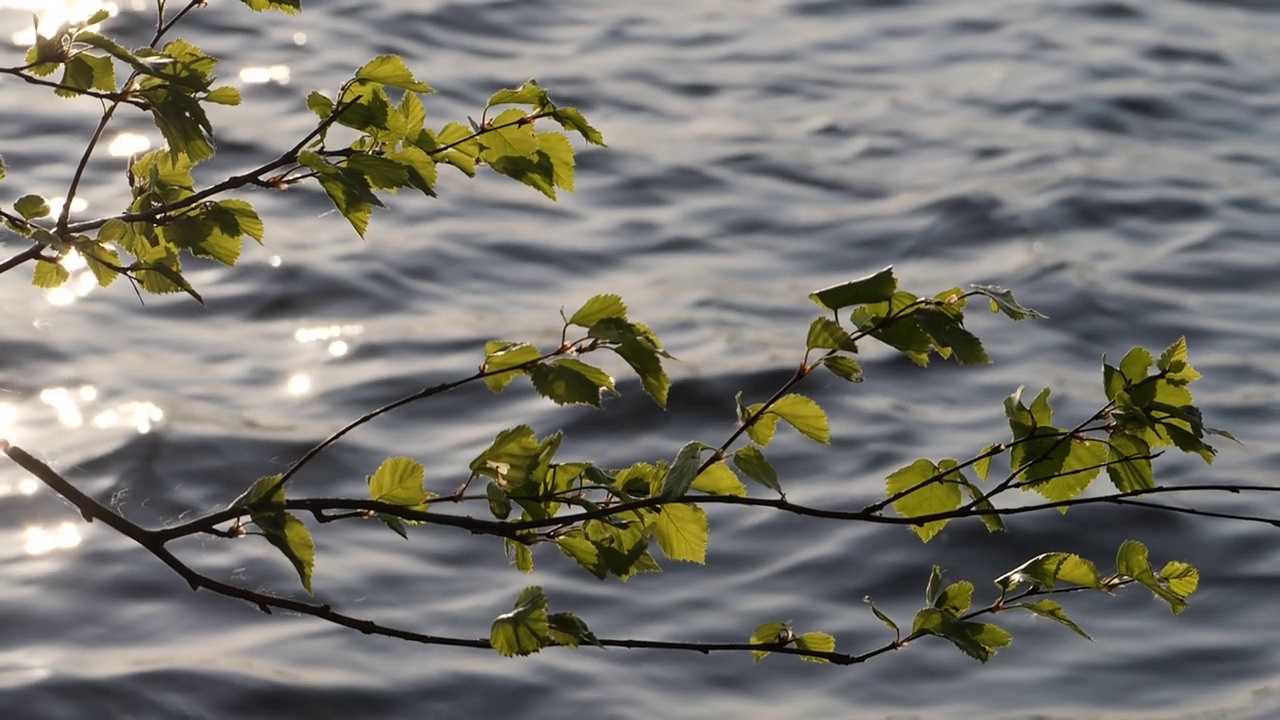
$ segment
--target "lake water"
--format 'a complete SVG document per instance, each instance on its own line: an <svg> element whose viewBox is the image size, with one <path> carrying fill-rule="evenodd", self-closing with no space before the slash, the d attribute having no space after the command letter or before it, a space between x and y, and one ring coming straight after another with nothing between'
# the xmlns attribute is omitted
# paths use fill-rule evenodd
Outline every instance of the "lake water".
<svg viewBox="0 0 1280 720"><path fill-rule="evenodd" d="M556 408L519 383L499 398L476 386L420 404L364 428L298 476L293 494L355 496L383 456L406 453L426 462L432 489L450 492L497 430L523 422L568 435L560 455L614 466L669 457L689 438L718 443L733 429L733 394L764 400L801 358L811 290L894 265L906 288L928 293L967 282L1004 284L1051 319L1018 325L975 312L971 323L997 362L988 368L915 367L885 351L867 350L862 386L816 376L803 387L832 413L833 447L819 448L784 432L770 454L793 501L856 509L882 493L884 476L919 457L966 457L1005 435L1000 400L1019 385L1052 385L1061 424L1101 405L1099 358L1188 336L1206 417L1243 438L1211 467L1176 456L1156 465L1163 482L1271 483L1280 457L1280 244L1280 5L1270 0L1033 0L707 0L700 2L309 0L302 16L256 15L228 0L192 14L179 33L224 59L219 72L245 94L244 107L215 113L221 152L202 177L211 182L275 156L311 126L305 94L335 87L374 54L396 51L439 92L426 105L433 126L476 114L492 91L533 77L602 128L611 149L581 149L576 192L555 204L503 178L442 173L439 201L398 195L361 242L314 189L248 194L268 221L267 247L248 246L240 266L192 272L209 306L178 296L138 300L126 284L45 293L27 286L25 270L0 277L0 431L139 523L157 525L222 505L352 417L422 386L471 373L490 338L556 342L559 311L600 292L619 292L678 357L669 412L656 412L630 380L606 411ZM1122 539L1143 539L1157 562L1183 558L1202 568L1201 590L1178 619L1143 590L1063 602L1096 642L1039 619L1000 615L1016 639L985 667L932 640L848 669L787 659L614 650L549 651L530 659L407 644L194 593L145 551L93 524L7 463L0 465L0 714L7 718L1069 718L1265 718L1280 715L1280 535L1268 526L1103 508L1016 518L1007 537L988 536L976 521L954 525L926 547L903 529L800 520L763 510L714 508L707 568L664 563L667 573L602 584L545 547L532 578L508 568L499 546L447 529L415 528L409 544L371 524L338 523L317 529L316 596L347 612L427 632L480 638L525 584L542 584L556 609L573 609L602 636L740 642L767 619L836 634L841 651L873 648L892 638L860 602L866 594L904 623L919 606L931 564L978 584L978 601L993 599L992 579L1040 551L1079 551L1107 567ZM10 175L0 189L6 205L26 191L59 197L97 118L95 100L64 100L6 77L0 84L0 148ZM301 596L291 569L263 542L205 539L181 543L180 554L215 577ZM117 212L124 194L124 156L160 139L145 117L124 112L90 165L78 219ZM126 6L107 29L140 43L154 10ZM0 13L0 39L22 33L32 2ZM1280 516L1248 497L1180 501ZM21 65L23 49L10 43L3 65ZM2 258L25 247L10 236L0 243Z"/></svg>

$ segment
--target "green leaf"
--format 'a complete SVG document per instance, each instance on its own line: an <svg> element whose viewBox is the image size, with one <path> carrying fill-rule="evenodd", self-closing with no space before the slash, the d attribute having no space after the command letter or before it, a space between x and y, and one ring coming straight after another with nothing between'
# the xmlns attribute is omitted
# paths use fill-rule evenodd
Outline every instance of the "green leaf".
<svg viewBox="0 0 1280 720"><path fill-rule="evenodd" d="M29 194L21 197L14 203L13 207L25 220L32 220L45 217L50 215L51 209L45 199L39 195Z"/></svg>
<svg viewBox="0 0 1280 720"><path fill-rule="evenodd" d="M1101 577L1093 563L1077 555L1059 552L1038 555L1017 568L996 579L996 584L1007 592L1021 583L1028 583L1051 590L1060 582L1096 589L1103 589Z"/></svg>
<svg viewBox="0 0 1280 720"><path fill-rule="evenodd" d="M569 318L568 323L589 329L605 318L615 318L625 321L627 317L627 310L625 304L620 296L613 294L601 294L591 298Z"/></svg>
<svg viewBox="0 0 1280 720"><path fill-rule="evenodd" d="M825 317L819 317L812 321L808 333L806 344L807 349L829 349L856 352L857 348L855 343L847 331L835 321Z"/></svg>
<svg viewBox="0 0 1280 720"><path fill-rule="evenodd" d="M943 571L940 566L934 565L931 570L929 578L926 585L926 592L925 597L927 605L934 606L941 594L942 588Z"/></svg>
<svg viewBox="0 0 1280 720"><path fill-rule="evenodd" d="M507 551L509 562L515 566L519 572L526 573L531 573L533 570L534 562L531 548L526 544L508 539L504 540L504 545Z"/></svg>
<svg viewBox="0 0 1280 720"><path fill-rule="evenodd" d="M766 459L760 449L754 446L746 446L736 451L733 455L733 462L736 467L743 472L746 476L785 497L780 485L776 472Z"/></svg>
<svg viewBox="0 0 1280 720"><path fill-rule="evenodd" d="M555 543L562 552L598 578L603 579L609 574L609 567L601 560L599 547L583 535L581 530L574 530L555 539Z"/></svg>
<svg viewBox="0 0 1280 720"><path fill-rule="evenodd" d="M35 263L33 274L32 285L38 288L52 289L62 286L70 277L70 273L60 262L40 260Z"/></svg>
<svg viewBox="0 0 1280 720"><path fill-rule="evenodd" d="M512 509L511 501L496 481L490 481L486 487L486 496L489 508L494 517L500 520L504 520L508 518Z"/></svg>
<svg viewBox="0 0 1280 720"><path fill-rule="evenodd" d="M250 508L254 507L283 510L285 497L284 487L280 482L282 475L276 474L259 478L243 493L230 503L229 508Z"/></svg>
<svg viewBox="0 0 1280 720"><path fill-rule="evenodd" d="M708 523L705 513L701 508L691 504L668 504L663 505L654 524L654 533L660 548L667 557L674 561L684 561L704 564L708 538Z"/></svg>
<svg viewBox="0 0 1280 720"><path fill-rule="evenodd" d="M780 416L770 412L766 412L755 419L753 423L747 427L746 431L750 440L760 446L767 446L771 441L775 433ZM745 408L746 417L752 417L763 407L763 403L757 403Z"/></svg>
<svg viewBox="0 0 1280 720"><path fill-rule="evenodd" d="M933 602L933 606L958 616L967 611L971 604L974 587L970 581L961 581L952 584L945 588Z"/></svg>
<svg viewBox="0 0 1280 720"><path fill-rule="evenodd" d="M810 293L809 298L822 307L833 311L850 306L890 301L897 287L897 281L890 266L872 275L861 279L832 286Z"/></svg>
<svg viewBox="0 0 1280 720"><path fill-rule="evenodd" d="M236 88L229 86L220 86L210 91L205 98L206 101L224 105L235 106L241 104L242 98L240 92Z"/></svg>
<svg viewBox="0 0 1280 720"><path fill-rule="evenodd" d="M284 554L294 567L298 574L304 588L309 595L313 594L311 581L315 558L314 542L305 524L290 513L280 513L258 514L250 514L253 521L262 531L267 540Z"/></svg>
<svg viewBox="0 0 1280 720"><path fill-rule="evenodd" d="M408 539L406 522L399 517L383 513L377 513L378 519L386 525L386 526L406 540Z"/></svg>
<svg viewBox="0 0 1280 720"><path fill-rule="evenodd" d="M547 102L547 91L539 86L536 81L531 80L514 89L502 89L492 95L485 107L491 107L503 104L511 104L530 105L539 108Z"/></svg>
<svg viewBox="0 0 1280 720"><path fill-rule="evenodd" d="M983 492L976 486L967 480L960 482L974 504L974 510L983 512L978 516L989 532L1002 532L1006 530L1005 524L1000 514L989 499L983 499Z"/></svg>
<svg viewBox="0 0 1280 720"><path fill-rule="evenodd" d="M1093 641L1091 637L1069 617L1058 603L1048 599L1029 603L1017 603L1010 606L1021 608L1038 616L1046 618L1065 626L1069 628L1087 640Z"/></svg>
<svg viewBox="0 0 1280 720"><path fill-rule="evenodd" d="M334 101L318 91L311 91L306 98L306 104L309 109L322 120L328 119L333 112L334 108Z"/></svg>
<svg viewBox="0 0 1280 720"><path fill-rule="evenodd" d="M387 54L378 56L356 71L355 77L360 79L404 89L419 93L433 93L433 89L424 83L417 81L399 56Z"/></svg>
<svg viewBox="0 0 1280 720"><path fill-rule="evenodd" d="M790 424L803 435L817 442L824 444L829 443L830 433L827 416L818 404L809 398L795 393L782 396L770 407L769 412L778 416Z"/></svg>
<svg viewBox="0 0 1280 720"><path fill-rule="evenodd" d="M701 454L708 447L703 443L694 441L686 444L679 450L672 463L664 481L660 496L667 499L675 499L685 496L697 474L697 470L701 463Z"/></svg>
<svg viewBox="0 0 1280 720"><path fill-rule="evenodd" d="M984 483L988 479L991 462L994 456L998 454L997 449L1003 452L1003 446L989 445L980 454L981 458L975 462L972 466L975 472Z"/></svg>
<svg viewBox="0 0 1280 720"><path fill-rule="evenodd" d="M714 495L743 497L747 495L746 488L733 471L724 461L719 461L711 465L694 479L691 485L691 489Z"/></svg>
<svg viewBox="0 0 1280 720"><path fill-rule="evenodd" d="M302 0L241 0L241 2L251 9L259 12L270 9L279 10L291 15L296 14L301 10L301 4Z"/></svg>
<svg viewBox="0 0 1280 720"><path fill-rule="evenodd" d="M1025 484L1022 488L1033 490L1050 502L1060 502L1072 499L1080 495L1100 473L1108 458L1109 446L1105 441L1075 437L1064 440L1060 435L1049 436L1015 446L1012 455L1014 463L1021 465L1049 450L1044 462L1034 464L1024 472ZM1036 433L1058 432L1051 429L1039 428ZM1058 511L1065 513L1069 508L1063 505Z"/></svg>
<svg viewBox="0 0 1280 720"><path fill-rule="evenodd" d="M1150 352L1139 346L1135 346L1125 355L1120 364L1119 370L1130 385L1146 378L1153 361Z"/></svg>
<svg viewBox="0 0 1280 720"><path fill-rule="evenodd" d="M260 244L263 242L265 229L262 221L251 205L246 201L235 199L225 199L212 204L220 213L224 213L234 220L234 232L226 232L230 235L248 235Z"/></svg>
<svg viewBox="0 0 1280 720"><path fill-rule="evenodd" d="M371 499L405 507L421 509L425 507L425 503L429 496L424 487L425 469L422 464L407 457L392 457L383 461L375 473L368 480Z"/></svg>
<svg viewBox="0 0 1280 720"><path fill-rule="evenodd" d="M979 339L962 326L960 319L944 311L926 308L913 313L913 318L920 328L932 338L935 347L942 357L952 356L960 364L989 364L991 361Z"/></svg>
<svg viewBox="0 0 1280 720"><path fill-rule="evenodd" d="M1117 432L1112 434L1107 441L1107 458L1110 463L1107 467L1108 474L1114 486L1121 492L1155 489L1156 485L1149 456L1151 451L1150 446L1141 438L1135 435Z"/></svg>
<svg viewBox="0 0 1280 720"><path fill-rule="evenodd" d="M567 137L559 132L543 132L536 135L539 147L539 155L546 158L550 161L553 171L552 175L554 187L570 192L574 192L575 152Z"/></svg>
<svg viewBox="0 0 1280 720"><path fill-rule="evenodd" d="M600 369L577 360L568 358L564 358L539 364L533 368L531 375L533 387L542 395L559 405L576 404L588 404L598 408L602 406L602 396L605 391L615 392L613 378Z"/></svg>
<svg viewBox="0 0 1280 720"><path fill-rule="evenodd" d="M397 106L397 110L405 120L405 137L414 138L423 128L426 118L426 112L421 100L416 93L407 91L403 95L400 102Z"/></svg>
<svg viewBox="0 0 1280 720"><path fill-rule="evenodd" d="M484 378L486 384L493 392L500 392L521 373L528 374L532 371L528 368L513 370L509 369L537 361L543 354L534 346L523 343L509 343L491 340L486 346L484 368L486 372L495 373Z"/></svg>
<svg viewBox="0 0 1280 720"><path fill-rule="evenodd" d="M764 645L773 646L790 642L795 638L787 623L777 622L768 622L760 625L754 630L748 641L750 645ZM752 652L754 662L758 662L770 654L770 651L758 650Z"/></svg>
<svg viewBox="0 0 1280 720"><path fill-rule="evenodd" d="M662 348L656 336L643 324L626 322L618 317L598 319L589 329L588 336L609 343L605 346L623 358L639 377L646 392L659 406L665 408L671 382L662 366L662 358L671 358Z"/></svg>
<svg viewBox="0 0 1280 720"><path fill-rule="evenodd" d="M386 153L385 158L401 165L405 168L407 184L417 189L429 197L435 197L434 185L437 179L437 170L435 161L424 151L414 146L407 146L401 150Z"/></svg>
<svg viewBox="0 0 1280 720"><path fill-rule="evenodd" d="M903 518L911 518L956 510L962 502L960 485L954 479L944 478L921 485L939 472L939 468L928 459L920 459L890 475L886 482L887 498L904 492L908 492L892 503L894 508ZM950 519L941 519L918 525L912 525L911 529L926 543L945 527Z"/></svg>
<svg viewBox="0 0 1280 720"><path fill-rule="evenodd" d="M990 624L978 623L959 620L942 610L934 608L927 608L918 612L913 628L914 633L932 634L945 638L967 655L984 663L996 652L996 648L1008 646L1012 641L1011 636L1000 627Z"/></svg>
<svg viewBox="0 0 1280 720"><path fill-rule="evenodd" d="M869 596L865 596L863 600L870 608L875 616L888 627L896 632L900 639L901 631L898 625L886 614L880 611Z"/></svg>
<svg viewBox="0 0 1280 720"><path fill-rule="evenodd" d="M1047 319L1047 316L1037 311L1021 305L1015 300L1011 291L998 286L972 285L971 287L977 292L989 298L992 312L1002 312L1016 321L1029 318L1034 319Z"/></svg>
<svg viewBox="0 0 1280 720"><path fill-rule="evenodd" d="M583 621L573 613L567 612L562 612L549 615L548 620L549 635L552 641L559 645L567 647L577 647L583 643L603 647L597 638Z"/></svg>
<svg viewBox="0 0 1280 720"><path fill-rule="evenodd" d="M1188 563L1180 561L1169 561L1162 569L1159 574L1159 578L1164 581L1172 592L1184 598L1188 597L1196 591L1199 581L1199 574L1197 569Z"/></svg>
<svg viewBox="0 0 1280 720"><path fill-rule="evenodd" d="M604 147L606 144L601 133L587 122L581 112L574 108L558 108L551 115L564 129L578 132L588 143Z"/></svg>
<svg viewBox="0 0 1280 720"><path fill-rule="evenodd" d="M826 653L834 653L836 644L835 638L829 634L820 632L810 632L799 635L795 639L796 648L804 651ZM826 658L811 656L801 656L801 660L810 662L821 663L830 662Z"/></svg>
<svg viewBox="0 0 1280 720"><path fill-rule="evenodd" d="M494 480L509 493L536 495L542 488L532 486L538 479L535 475L540 459L541 446L531 428L525 424L499 432L490 446L472 461L469 467L474 475L487 477Z"/></svg>
<svg viewBox="0 0 1280 720"><path fill-rule="evenodd" d="M1187 346L1185 336L1166 348L1156 362L1157 367L1164 375L1164 381L1177 385L1188 385L1202 376L1190 365L1187 354Z"/></svg>
<svg viewBox="0 0 1280 720"><path fill-rule="evenodd" d="M863 378L861 369L859 363L853 359L845 356L835 355L823 358L822 363L828 370L838 377L847 381L854 382L861 382Z"/></svg>
<svg viewBox="0 0 1280 720"><path fill-rule="evenodd" d="M526 656L537 652L543 648L551 639L547 609L548 600L540 587L532 586L525 589L518 598L512 611L499 616L491 626L490 643L495 650L505 656Z"/></svg>
<svg viewBox="0 0 1280 720"><path fill-rule="evenodd" d="M529 158L535 155L540 147L531 122L526 122L526 113L517 109L509 109L500 114L490 122L491 130L477 139L484 149L480 154L488 162L498 158L512 157L519 158Z"/></svg>
<svg viewBox="0 0 1280 720"><path fill-rule="evenodd" d="M355 153L348 158L346 167L364 177L369 187L379 189L391 189L405 186L409 184L407 169L404 165L386 157L364 153Z"/></svg>
<svg viewBox="0 0 1280 720"><path fill-rule="evenodd" d="M299 163L315 171L317 180L338 211L344 216L363 239L374 206L383 206L382 202L373 194L366 179L359 173L330 164L319 155L313 152L306 151L299 154Z"/></svg>
<svg viewBox="0 0 1280 720"><path fill-rule="evenodd" d="M114 250L101 245L94 245L90 247L82 247L79 252L84 258L100 287L107 287L119 276L119 272L112 267L121 267L120 258L118 253Z"/></svg>

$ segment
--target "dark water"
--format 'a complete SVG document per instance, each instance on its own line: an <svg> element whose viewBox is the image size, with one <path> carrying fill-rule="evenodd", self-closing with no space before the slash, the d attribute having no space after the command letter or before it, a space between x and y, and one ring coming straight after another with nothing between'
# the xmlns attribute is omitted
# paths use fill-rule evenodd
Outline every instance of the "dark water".
<svg viewBox="0 0 1280 720"><path fill-rule="evenodd" d="M493 90L533 77L597 122L612 147L579 154L578 192L555 205L507 181L446 176L439 201L397 197L361 243L313 190L251 196L268 221L268 247L248 247L240 267L195 272L207 310L179 297L138 302L126 286L50 296L9 273L0 283L0 430L136 520L155 525L221 505L356 414L427 384L469 373L489 338L556 340L558 310L605 291L621 293L678 357L670 412L654 412L632 382L606 412L554 408L525 389L459 391L368 426L297 479L296 494L355 494L380 459L394 452L424 459L433 489L451 491L494 432L521 422L569 433L562 455L618 465L671 456L686 439L720 442L732 428L734 392L761 400L788 376L812 314L806 292L894 264L906 287L929 292L968 282L1005 284L1052 319L1033 325L974 319L997 363L989 368L919 370L885 352L868 352L863 386L817 378L805 388L833 414L831 449L782 436L771 455L794 501L856 508L882 492L884 475L922 455L966 457L1003 435L999 400L1019 384L1054 386L1059 418L1082 418L1100 403L1098 358L1186 337L1204 375L1196 396L1214 424L1235 429L1249 447L1228 450L1212 468L1176 457L1160 463L1163 480L1269 483L1280 456L1277 374L1280 370L1280 248L1280 5L1265 0L1137 2L728 0L694 3L349 1L309 3L302 17L255 16L230 1L193 14L187 36L225 59L221 73L245 91L245 107L216 115L222 148L207 177L246 169L290 145L312 122L302 100L380 52L398 52L439 92L427 106L434 126L475 113ZM835 633L841 650L872 649L890 638L859 602L867 594L903 621L918 607L930 564L940 563L991 599L989 580L1043 550L1079 551L1106 565L1121 539L1144 539L1157 562L1180 557L1201 566L1202 590L1179 619L1146 594L1072 598L1065 604L1096 642L1038 620L1001 616L1016 641L984 668L943 643L926 641L855 668L643 651L550 651L532 659L408 645L193 593L143 550L78 516L10 465L1 467L0 715L17 718L529 717L671 718L1266 718L1280 713L1277 532L1263 526L1111 510L1018 518L1011 537L989 537L976 523L953 526L926 547L902 530L803 521L762 511L713 509L708 568L675 566L624 585L597 582L546 550L532 579L507 568L499 548L449 530L418 528L410 545L370 525L336 523L318 530L317 596L349 612L429 632L479 638L527 583L612 637L739 642L766 619ZM10 175L0 195L59 194L94 123L94 101L68 101L3 80L0 145ZM184 543L182 555L214 576L299 594L287 568L265 546L209 540ZM113 212L121 201L124 160L102 153L91 165L80 218ZM152 11L126 9L107 29L141 39ZM116 129L158 138L142 117L129 116ZM1217 498L1215 507L1280 515L1280 510ZM19 31L27 15L6 10L3 29Z"/></svg>

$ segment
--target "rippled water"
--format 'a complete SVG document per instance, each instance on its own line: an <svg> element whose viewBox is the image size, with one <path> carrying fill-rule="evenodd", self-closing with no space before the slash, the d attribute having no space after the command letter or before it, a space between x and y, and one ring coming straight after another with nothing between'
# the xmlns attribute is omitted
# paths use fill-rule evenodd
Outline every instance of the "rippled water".
<svg viewBox="0 0 1280 720"><path fill-rule="evenodd" d="M391 452L423 458L435 489L451 490L496 430L521 422L569 433L562 455L618 465L669 456L688 438L719 442L732 428L734 392L762 399L788 376L812 313L807 291L895 264L906 287L926 291L974 281L1004 284L1052 318L1036 325L974 320L997 364L988 368L919 370L885 352L869 352L863 386L817 378L805 388L832 412L835 434L829 450L784 437L772 456L794 501L856 508L881 492L883 476L921 455L965 457L1001 436L1000 399L1019 384L1053 385L1061 418L1090 413L1099 398L1098 357L1188 336L1205 413L1246 440L1210 468L1177 458L1161 462L1165 479L1269 483L1280 454L1277 374L1280 370L1280 248L1280 6L1270 1L738 0L651 3L309 0L301 17L257 16L228 1L193 14L184 34L224 59L220 73L245 92L245 107L215 114L221 150L206 179L247 168L288 147L312 123L302 100L380 52L398 52L439 92L427 106L434 125L475 113L492 91L535 76L561 103L580 105L612 145L579 154L578 192L555 205L508 181L445 176L438 202L399 196L360 242L314 189L250 196L268 219L268 247L249 247L239 268L196 271L207 309L181 297L137 300L125 285L36 292L18 272L0 278L0 430L139 522L158 524L228 502L253 478L276 471L350 417L430 383L469 373L487 339L556 340L558 311L601 291L619 292L679 358L669 413L653 411L633 382L606 412L553 408L526 389L458 391L370 425L298 477L296 493L358 493L364 475ZM854 669L641 651L554 651L523 661L380 639L195 593L141 549L78 516L11 465L0 466L0 706L10 718L155 717L581 717L1264 718L1280 713L1275 531L1261 526L1106 510L1016 519L1011 537L988 537L976 523L953 526L926 548L899 528L862 528L716 507L707 569L677 566L622 586L587 577L554 552L541 552L534 581L609 637L737 641L770 618L836 633L842 650L875 647L889 638L859 602L865 594L903 620L916 609L932 562L979 586L1042 550L1080 551L1105 563L1122 538L1143 538L1157 560L1184 558L1202 567L1202 590L1179 619L1139 592L1067 602L1095 643L1043 622L1003 616L1016 641L984 668L942 642L922 642ZM364 524L318 530L317 596L349 612L430 632L480 637L526 583L489 542L420 527L409 544ZM0 199L31 191L58 198L95 120L95 102L64 100L1 80L0 149L9 171ZM112 213L122 200L124 157L160 139L142 116L124 116L91 166L77 218ZM212 540L183 544L182 555L217 577L292 592L297 581L266 547ZM152 10L126 6L107 30L145 42ZM0 39L21 32L30 15L4 11ZM22 49L11 45L2 64L21 64Z"/></svg>

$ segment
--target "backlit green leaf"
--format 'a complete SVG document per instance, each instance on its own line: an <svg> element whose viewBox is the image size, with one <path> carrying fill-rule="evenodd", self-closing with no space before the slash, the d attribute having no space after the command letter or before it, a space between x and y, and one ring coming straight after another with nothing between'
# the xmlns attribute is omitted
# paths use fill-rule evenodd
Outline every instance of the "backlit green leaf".
<svg viewBox="0 0 1280 720"><path fill-rule="evenodd" d="M1051 590L1060 582L1097 589L1102 589L1101 576L1092 562L1077 555L1059 552L1040 554L1015 569L996 579L996 584L1007 592L1021 583L1028 583Z"/></svg>
<svg viewBox="0 0 1280 720"><path fill-rule="evenodd" d="M768 622L760 625L754 630L748 641L750 645L767 645L771 646L788 643L795 638L787 623L777 622ZM769 651L759 650L752 653L754 662L758 662L768 655Z"/></svg>
<svg viewBox="0 0 1280 720"><path fill-rule="evenodd" d="M600 369L577 360L569 358L562 358L549 362L542 363L533 368L531 376L533 386L542 395L559 405L574 404L586 404L598 407L602 407L602 395L605 391L614 392L614 379Z"/></svg>
<svg viewBox="0 0 1280 720"><path fill-rule="evenodd" d="M962 496L960 486L953 477L923 483L938 473L937 465L926 459L920 459L890 475L886 482L887 498L901 493L908 492L892 503L894 508L904 519L953 511L960 507ZM918 525L911 525L911 529L925 542L931 540L950 520L942 519Z"/></svg>
<svg viewBox="0 0 1280 720"><path fill-rule="evenodd" d="M816 402L802 395L792 393L783 396L770 407L768 412L776 415L790 424L802 434L819 443L828 444L830 437L829 423L826 414Z"/></svg>
<svg viewBox="0 0 1280 720"><path fill-rule="evenodd" d="M812 652L831 653L835 652L836 642L834 637L829 634L820 632L812 632L799 635L795 639L796 649ZM801 660L810 662L823 663L830 662L825 657L807 656L801 656Z"/></svg>
<svg viewBox="0 0 1280 720"><path fill-rule="evenodd" d="M1156 363L1157 367L1165 376L1165 381L1178 385L1190 384L1201 377L1200 373L1191 366L1188 360L1186 338L1182 337L1163 351Z"/></svg>
<svg viewBox="0 0 1280 720"><path fill-rule="evenodd" d="M567 137L559 132L545 132L536 134L539 146L539 153L550 159L553 169L553 181L555 187L569 192L574 192L575 152Z"/></svg>
<svg viewBox="0 0 1280 720"><path fill-rule="evenodd" d="M747 435L751 441L761 446L767 446L774 436L779 419L778 415L766 412L755 419L746 429ZM764 407L763 403L757 403L745 408L745 414L747 418L753 417Z"/></svg>
<svg viewBox="0 0 1280 720"><path fill-rule="evenodd" d="M1156 485L1153 476L1150 458L1151 449L1143 439L1135 435L1127 433L1113 433L1107 440L1108 451L1107 458L1111 463L1106 469L1114 486L1121 492L1155 489Z"/></svg>
<svg viewBox="0 0 1280 720"><path fill-rule="evenodd" d="M59 287L71 277L69 271L58 262L40 260L35 263L33 274L32 285L38 288L51 289Z"/></svg>
<svg viewBox="0 0 1280 720"><path fill-rule="evenodd" d="M933 602L933 606L958 616L968 610L971 604L974 587L970 581L961 581L947 586Z"/></svg>
<svg viewBox="0 0 1280 720"><path fill-rule="evenodd" d="M1164 581L1172 592L1184 598L1194 593L1198 587L1199 579L1199 574L1197 569L1188 563L1180 561L1169 561L1162 569L1159 574L1159 578Z"/></svg>
<svg viewBox="0 0 1280 720"><path fill-rule="evenodd" d="M961 364L989 364L991 361L979 339L966 329L958 318L940 310L926 308L914 313L913 317L920 328L932 338L936 350L944 357L952 357Z"/></svg>
<svg viewBox="0 0 1280 720"><path fill-rule="evenodd" d="M694 479L691 485L691 489L713 495L732 496L742 497L747 495L746 488L726 462L719 461L711 465Z"/></svg>
<svg viewBox="0 0 1280 720"><path fill-rule="evenodd" d="M627 311L625 304L620 296L613 294L601 294L591 298L569 318L569 324L575 325L589 329L601 320L608 318L616 318L626 321Z"/></svg>
<svg viewBox="0 0 1280 720"><path fill-rule="evenodd" d="M558 108L550 116L567 130L577 131L588 143L600 146L606 146L601 133L587 122L581 112L574 108Z"/></svg>
<svg viewBox="0 0 1280 720"><path fill-rule="evenodd" d="M416 80L401 58L395 55L380 55L359 69L355 74L356 78L404 89L419 93L430 93L435 91L429 86Z"/></svg>
<svg viewBox="0 0 1280 720"><path fill-rule="evenodd" d="M888 302L897 288L897 281L890 266L875 274L861 279L832 286L813 292L809 296L815 303L829 310L838 310L845 307L871 303Z"/></svg>
<svg viewBox="0 0 1280 720"><path fill-rule="evenodd" d="M32 220L45 217L49 215L51 211L50 207L44 198L38 195L30 194L21 197L15 201L13 207L25 220Z"/></svg>
<svg viewBox="0 0 1280 720"><path fill-rule="evenodd" d="M270 9L279 10L291 15L296 14L301 10L301 4L302 0L241 0L241 2L254 11L262 11Z"/></svg>
<svg viewBox="0 0 1280 720"><path fill-rule="evenodd" d="M585 622L572 613L565 612L548 615L548 622L549 634L552 641L559 645L567 647L577 647L583 643L602 647L598 639L589 629Z"/></svg>
<svg viewBox="0 0 1280 720"><path fill-rule="evenodd" d="M531 586L522 591L512 611L499 616L491 626L490 643L496 651L505 656L526 656L537 652L551 640L547 607L549 601L539 586Z"/></svg>
<svg viewBox="0 0 1280 720"><path fill-rule="evenodd" d="M859 363L855 360L845 356L835 355L822 358L822 365L827 368L830 372L844 380L852 382L861 382L863 378L861 369Z"/></svg>
<svg viewBox="0 0 1280 720"><path fill-rule="evenodd" d="M708 522L704 511L695 505L687 504L668 504L663 505L654 524L654 535L664 554L671 560L692 562L704 564L708 538Z"/></svg>
<svg viewBox="0 0 1280 720"><path fill-rule="evenodd" d="M500 520L504 520L508 518L512 509L511 501L496 481L490 481L486 487L486 496L489 508L494 517Z"/></svg>
<svg viewBox="0 0 1280 720"><path fill-rule="evenodd" d="M672 463L665 479L660 495L668 499L676 499L684 496L691 486L701 462L701 453L708 447L703 443L694 441L686 444L679 450Z"/></svg>
<svg viewBox="0 0 1280 720"><path fill-rule="evenodd" d="M808 333L806 344L807 349L830 349L851 352L857 352L856 345L847 331L836 322L826 317L819 317L812 321Z"/></svg>
<svg viewBox="0 0 1280 720"><path fill-rule="evenodd" d="M113 267L120 267L120 258L118 253L113 249L98 245L91 247L82 248L81 253L100 287L107 287L119 276L119 272Z"/></svg>
<svg viewBox="0 0 1280 720"><path fill-rule="evenodd" d="M492 341L486 345L486 354L484 366L486 372L495 373L484 378L486 384L493 392L501 392L520 373L528 374L532 370L528 367L517 370L504 371L524 365L532 364L540 358L542 354L536 347L523 343L511 343Z"/></svg>
<svg viewBox="0 0 1280 720"><path fill-rule="evenodd" d="M306 101L307 107L322 120L326 119L333 113L334 107L334 101L318 91L313 91L308 94Z"/></svg>
<svg viewBox="0 0 1280 720"><path fill-rule="evenodd" d="M254 522L262 531L267 540L281 551L294 567L298 574L304 588L308 594L313 594L311 581L315 558L314 543L306 526L292 514L284 513L266 515L258 514L250 515Z"/></svg>
<svg viewBox="0 0 1280 720"><path fill-rule="evenodd" d="M514 89L502 89L492 95L487 104L487 108L503 104L519 104L540 107L547 102L547 91L531 80Z"/></svg>
<svg viewBox="0 0 1280 720"><path fill-rule="evenodd" d="M766 459L760 449L754 446L746 446L736 451L733 455L733 464L748 477L785 497L780 485L776 472Z"/></svg>
<svg viewBox="0 0 1280 720"><path fill-rule="evenodd" d="M229 86L220 86L212 90L206 95L205 100L215 103L224 105L235 106L240 104L242 100L240 92L236 88Z"/></svg>
<svg viewBox="0 0 1280 720"><path fill-rule="evenodd" d="M1022 608L1034 614L1051 620L1067 627L1088 640L1093 640L1090 636L1066 614L1062 607L1054 601L1045 599L1029 603L1018 603L1011 606Z"/></svg>
<svg viewBox="0 0 1280 720"><path fill-rule="evenodd" d="M863 600L870 608L875 616L888 627L898 633L899 637L901 632L899 626L887 615L881 611L877 607L869 596L865 596Z"/></svg>
<svg viewBox="0 0 1280 720"><path fill-rule="evenodd" d="M371 499L405 507L421 508L429 497L424 487L425 469L422 464L407 457L393 457L384 460L376 471L368 480Z"/></svg>
<svg viewBox="0 0 1280 720"><path fill-rule="evenodd" d="M972 285L971 287L977 292L990 298L991 312L1002 312L1016 321L1029 318L1034 319L1047 319L1047 316L1037 311L1021 305L1015 300L1011 291L998 286Z"/></svg>
<svg viewBox="0 0 1280 720"><path fill-rule="evenodd" d="M1151 354L1146 349L1136 345L1125 355L1120 364L1119 370L1130 385L1146 378L1153 361Z"/></svg>

